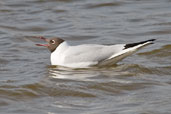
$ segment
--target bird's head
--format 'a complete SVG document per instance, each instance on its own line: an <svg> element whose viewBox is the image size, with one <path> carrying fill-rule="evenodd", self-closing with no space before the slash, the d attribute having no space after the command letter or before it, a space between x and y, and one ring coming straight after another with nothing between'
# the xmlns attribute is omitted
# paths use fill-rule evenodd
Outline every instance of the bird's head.
<svg viewBox="0 0 171 114"><path fill-rule="evenodd" d="M53 52L63 41L64 43L64 40L56 37L48 39L44 37L40 36L42 37L36 37L39 38L45 41L46 42L48 43L46 44L35 44L38 46L43 46L48 48L50 52Z"/></svg>

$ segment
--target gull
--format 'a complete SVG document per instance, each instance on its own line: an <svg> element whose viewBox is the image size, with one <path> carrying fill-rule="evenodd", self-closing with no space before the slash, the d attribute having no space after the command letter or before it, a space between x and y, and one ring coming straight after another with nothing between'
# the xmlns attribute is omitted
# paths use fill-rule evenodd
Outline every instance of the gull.
<svg viewBox="0 0 171 114"><path fill-rule="evenodd" d="M62 39L57 37L51 38L49 39L41 36L39 38L47 42L47 44L35 44L38 46L43 46L48 48L51 53L51 58L50 56L51 63L52 65L56 65L65 67L76 68L85 68L97 66L100 67L106 66L110 66L114 65L118 62L130 55L131 55L143 47L153 43L156 39L150 39L148 40L135 43L121 44L110 45L90 44L75 45L75 46L70 45L68 42Z"/></svg>

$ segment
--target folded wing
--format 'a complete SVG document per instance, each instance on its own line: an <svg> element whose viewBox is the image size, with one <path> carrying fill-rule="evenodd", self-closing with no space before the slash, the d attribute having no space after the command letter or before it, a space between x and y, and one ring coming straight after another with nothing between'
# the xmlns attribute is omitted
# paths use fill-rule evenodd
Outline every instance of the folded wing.
<svg viewBox="0 0 171 114"><path fill-rule="evenodd" d="M122 49L122 50L117 53L115 53L110 57L103 61L99 62L99 64L97 65L101 66L105 66L106 65L110 66L115 64L123 59L137 51L141 48L150 44L153 44L153 41L157 40L155 39L151 39L149 40L148 40L140 42L128 44L125 44Z"/></svg>
<svg viewBox="0 0 171 114"><path fill-rule="evenodd" d="M150 39L152 40L149 40L141 42L129 44L125 44L109 45L108 46L104 45L96 45L92 44L86 45L70 46L69 49L66 50L63 55L65 55L64 60L64 65L66 62L67 66L69 66L82 67L98 65L99 66L110 66L115 64L126 57L132 54L141 48L150 44L152 44L155 39Z"/></svg>

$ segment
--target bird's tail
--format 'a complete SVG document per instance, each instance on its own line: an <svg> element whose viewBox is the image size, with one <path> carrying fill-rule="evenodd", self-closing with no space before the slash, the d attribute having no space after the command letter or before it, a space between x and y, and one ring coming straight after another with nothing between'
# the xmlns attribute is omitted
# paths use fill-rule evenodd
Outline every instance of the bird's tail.
<svg viewBox="0 0 171 114"><path fill-rule="evenodd" d="M108 59L104 61L99 64L100 66L109 65L110 66L116 64L116 63L130 55L131 55L141 48L150 44L153 44L153 41L157 40L155 39L152 39L148 40L140 42L128 44L125 44L124 49L120 52L115 54Z"/></svg>
<svg viewBox="0 0 171 114"><path fill-rule="evenodd" d="M137 46L141 44L147 44L145 45L152 44L153 44L153 41L157 40L155 39L151 39L149 40L143 41L135 43L126 44L124 47L126 47L123 49L126 49Z"/></svg>

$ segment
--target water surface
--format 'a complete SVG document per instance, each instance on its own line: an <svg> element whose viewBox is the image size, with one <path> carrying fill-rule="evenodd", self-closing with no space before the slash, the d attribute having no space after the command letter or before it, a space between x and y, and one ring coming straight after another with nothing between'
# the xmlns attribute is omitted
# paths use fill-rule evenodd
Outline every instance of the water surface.
<svg viewBox="0 0 171 114"><path fill-rule="evenodd" d="M77 0L1 0L0 3L0 111L2 114L15 113L59 114L64 114L68 113L73 114L124 114L170 114L171 110L171 36L171 0L83 0L85 1ZM40 36L51 37L58 36L68 41L73 45L89 43L104 44L130 43L149 39L153 38L157 39L156 43L143 49L137 53L125 59L114 67L100 68L78 69L71 69L51 66L49 58L51 53L46 49L41 47L35 47L35 43L42 42L37 39L32 38L32 36Z"/></svg>

